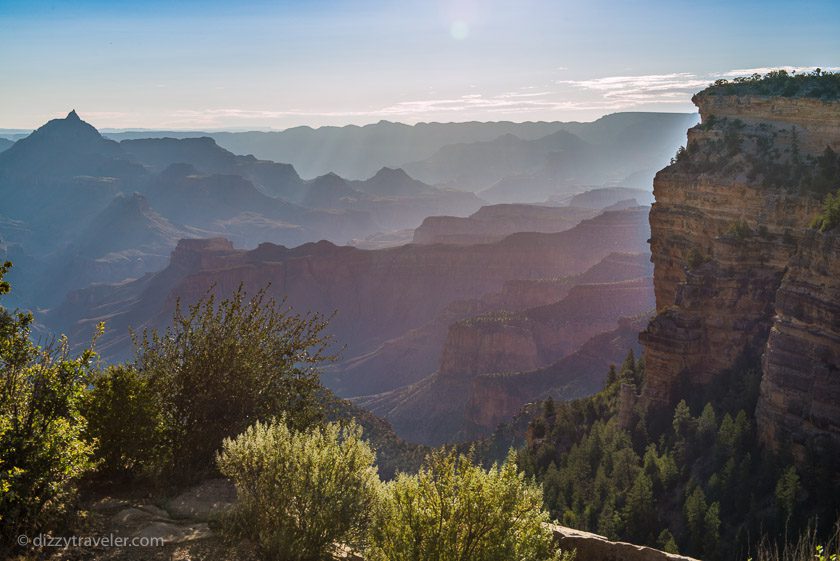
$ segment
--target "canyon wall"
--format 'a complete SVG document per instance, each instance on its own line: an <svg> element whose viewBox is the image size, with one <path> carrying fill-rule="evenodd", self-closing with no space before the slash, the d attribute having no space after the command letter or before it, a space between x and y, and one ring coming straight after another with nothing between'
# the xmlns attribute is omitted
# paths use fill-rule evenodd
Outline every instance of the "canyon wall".
<svg viewBox="0 0 840 561"><path fill-rule="evenodd" d="M703 122L688 131L688 148L671 165L658 173L654 182L655 203L650 214L652 255L657 314L639 338L645 348L646 370L645 399L652 404L672 405L679 387L710 384L723 375L738 375L739 360L762 361L762 379L757 418L763 441L771 447L791 445L795 453L816 436L840 441L840 337L838 241L836 233L821 233L809 227L820 208L820 197L799 185L778 180L790 169L816 169L817 159L827 146L840 151L840 102L798 98L717 95L708 91L694 96Z"/></svg>
<svg viewBox="0 0 840 561"><path fill-rule="evenodd" d="M826 453L825 446L837 445L840 440L840 239L837 233L826 235L811 231L801 240L799 250L792 260L777 293L773 324L763 355L761 395L756 414L762 440L769 443L790 446L793 453L801 460L807 445L815 446L817 454Z"/></svg>

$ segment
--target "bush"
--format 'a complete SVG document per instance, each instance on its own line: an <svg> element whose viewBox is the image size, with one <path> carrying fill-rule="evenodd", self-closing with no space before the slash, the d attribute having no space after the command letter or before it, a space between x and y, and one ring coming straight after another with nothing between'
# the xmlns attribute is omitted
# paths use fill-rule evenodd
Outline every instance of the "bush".
<svg viewBox="0 0 840 561"><path fill-rule="evenodd" d="M32 343L30 330L33 319L30 314L11 313L0 306L0 554L8 551L19 534L31 534L49 528L68 512L76 491L76 483L92 466L90 459L92 445L84 440L85 420L80 411L86 387L92 377L95 355L91 347L76 357L71 357L66 339L62 338L54 347L42 348ZM9 293L10 285L2 279L12 264L7 262L0 266L0 294Z"/></svg>
<svg viewBox="0 0 840 561"><path fill-rule="evenodd" d="M502 466L494 465L488 472L473 463L470 457L440 450L429 456L424 466L417 475L400 474L394 481L387 483L377 514L368 559L375 561L454 561L464 559L472 561L542 561L561 558L553 543L552 531L544 525L550 520L542 505L542 492L539 486L527 480L518 470L513 451Z"/></svg>
<svg viewBox="0 0 840 561"><path fill-rule="evenodd" d="M163 333L147 330L137 344L136 369L147 379L157 409L162 413L162 439L156 461L172 481L184 483L197 480L212 468L214 457L224 438L238 434L256 421L269 419L284 412L288 423L301 430L321 420L322 408L319 400L321 390L316 365L329 358L324 350L328 341L322 333L327 323L316 315L301 316L279 309L274 301L266 298L264 290L249 300L241 286L232 296L217 303L212 294L191 307L185 315L177 305L172 326Z"/></svg>
<svg viewBox="0 0 840 561"><path fill-rule="evenodd" d="M159 407L160 401L154 394L148 379L128 364L111 367L95 376L84 412L88 420L88 438L98 444L95 453L99 472L109 477L124 478L153 468L163 438L163 414Z"/></svg>
<svg viewBox="0 0 840 561"><path fill-rule="evenodd" d="M827 194L823 202L822 213L813 220L812 226L822 232L826 232L840 225L840 189L836 192Z"/></svg>
<svg viewBox="0 0 840 561"><path fill-rule="evenodd" d="M224 526L229 537L249 539L256 544L263 558L291 561L318 561L330 558L339 543L354 548L363 547L379 484L374 465L374 454L361 437L361 428L354 424L344 427L334 423L304 431L291 430L282 419L267 424L256 423L235 439L226 439L217 460L221 472L234 481L237 489L237 502L232 513L226 518Z"/></svg>

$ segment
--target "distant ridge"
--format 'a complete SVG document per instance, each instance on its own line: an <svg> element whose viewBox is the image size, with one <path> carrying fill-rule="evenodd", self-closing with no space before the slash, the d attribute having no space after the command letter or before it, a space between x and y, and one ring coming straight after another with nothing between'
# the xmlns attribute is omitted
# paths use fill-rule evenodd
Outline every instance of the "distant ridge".
<svg viewBox="0 0 840 561"><path fill-rule="evenodd" d="M292 163L303 178L313 178L332 171L345 178L359 180L371 177L382 167L402 167L404 163L425 160L446 145L490 141L506 134L511 134L523 140L535 140L563 130L570 132L589 142L599 143L620 128L636 126L645 122L656 122L689 118L689 114L631 112L611 114L589 123L532 121L517 123L508 121L488 122L426 122L410 125L383 120L374 124L318 127L301 126L278 131L248 131L240 132L218 131L130 131L107 133L107 137L117 140L161 137L184 138L207 136L214 138L219 145L237 154L253 154L256 158ZM682 122L674 129L683 134L686 127Z"/></svg>

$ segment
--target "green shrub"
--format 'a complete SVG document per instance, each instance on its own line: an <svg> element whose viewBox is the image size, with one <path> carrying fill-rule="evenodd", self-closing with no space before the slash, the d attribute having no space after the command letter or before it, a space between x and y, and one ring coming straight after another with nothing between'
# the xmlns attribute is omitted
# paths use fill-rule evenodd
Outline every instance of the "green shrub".
<svg viewBox="0 0 840 561"><path fill-rule="evenodd" d="M822 213L813 220L812 226L822 232L826 232L840 225L840 189L836 192L827 194L823 202Z"/></svg>
<svg viewBox="0 0 840 561"><path fill-rule="evenodd" d="M148 378L129 365L117 365L109 368L95 376L87 401L84 413L88 420L88 438L97 443L95 455L100 473L110 477L122 478L152 469L163 438L163 414L159 407L160 401L153 392Z"/></svg>
<svg viewBox="0 0 840 561"><path fill-rule="evenodd" d="M232 296L219 302L211 295L191 306L186 314L177 306L172 326L163 333L148 330L137 342L136 368L147 380L157 408L162 414L162 439L156 461L170 480L180 484L195 481L212 469L213 459L224 438L236 435L258 420L266 420L285 412L287 422L297 428L308 427L321 420L322 408L319 398L322 389L315 366L328 358L325 350L328 340L323 334L326 322L316 315L301 316L281 309L261 291L249 300L241 286Z"/></svg>
<svg viewBox="0 0 840 561"><path fill-rule="evenodd" d="M361 428L354 424L344 427L334 423L304 431L291 430L282 419L267 424L256 423L235 439L226 439L217 460L222 473L233 480L237 489L237 502L232 513L226 517L224 527L230 537L248 539L255 543L263 559L282 559L286 561L318 561L331 558L339 544L355 548L363 547L377 496L379 481L373 466L374 454L361 437Z"/></svg>
<svg viewBox="0 0 840 561"><path fill-rule="evenodd" d="M542 505L542 492L539 486L527 480L518 470L513 451L502 466L495 465L488 471L473 463L469 457L439 450L429 456L423 468L415 475L400 474L395 480L386 484L371 540L372 546L366 557L372 561L508 561L542 561L561 558L553 543L552 531L544 525L550 520Z"/></svg>
<svg viewBox="0 0 840 561"><path fill-rule="evenodd" d="M32 315L22 313L11 313L0 306L0 557L12 547L18 534L29 534L48 529L67 513L76 492L76 482L93 467L90 458L93 445L84 440L85 420L79 410L95 366L95 355L91 347L75 357L70 356L67 341L64 337L53 347L42 348L31 342ZM9 293L10 285L2 279L12 264L7 262L0 266L0 294Z"/></svg>

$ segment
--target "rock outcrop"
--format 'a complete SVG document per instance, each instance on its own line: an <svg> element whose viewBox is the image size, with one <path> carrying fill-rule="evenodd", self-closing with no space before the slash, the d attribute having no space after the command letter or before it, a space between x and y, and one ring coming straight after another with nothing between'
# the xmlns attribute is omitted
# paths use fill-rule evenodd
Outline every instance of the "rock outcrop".
<svg viewBox="0 0 840 561"><path fill-rule="evenodd" d="M837 234L813 231L808 226L820 207L820 199L798 184L784 185L784 176L799 181L798 171L814 168L826 147L840 150L840 102L803 98L716 95L712 88L694 97L703 122L688 131L688 150L657 175L654 184L655 203L650 214L657 314L641 337L646 361L645 399L652 404L672 404L675 389L682 384L705 386L726 373L738 374L734 368L740 358L756 360L763 354L761 392L757 413L760 434L767 445L793 444L798 450L817 437L840 442L840 310L837 305L840 286Z"/></svg>
<svg viewBox="0 0 840 561"><path fill-rule="evenodd" d="M599 212L588 208L570 207L550 207L521 204L500 204L483 207L471 215L464 218L452 216L429 216L414 232L413 243L424 244L444 243L457 244L487 243L499 240L516 232L534 232L553 233L570 229L585 219L594 217Z"/></svg>
<svg viewBox="0 0 840 561"><path fill-rule="evenodd" d="M648 547L622 542L611 541L602 536L557 525L551 525L557 544L565 551L576 550L576 561L698 561L693 558L675 554L668 553Z"/></svg>
<svg viewBox="0 0 840 561"><path fill-rule="evenodd" d="M593 336L611 330L619 317L634 316L653 310L654 304L651 278L639 278L617 282L577 285L560 301L515 313L505 311L480 315L455 323L450 328L439 369L440 375L473 377L479 374L528 371L550 364L569 354Z"/></svg>
<svg viewBox="0 0 840 561"><path fill-rule="evenodd" d="M647 320L647 315L637 319L619 318L617 327L592 337L572 353L549 365L530 371L478 375L471 379L464 407L464 435L484 435L496 428L499 424L513 418L526 404L550 397L564 401L591 395L602 388L610 365L620 363L630 350L639 354L638 335Z"/></svg>

